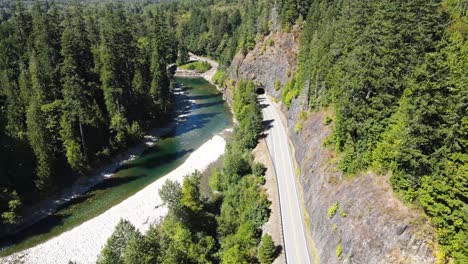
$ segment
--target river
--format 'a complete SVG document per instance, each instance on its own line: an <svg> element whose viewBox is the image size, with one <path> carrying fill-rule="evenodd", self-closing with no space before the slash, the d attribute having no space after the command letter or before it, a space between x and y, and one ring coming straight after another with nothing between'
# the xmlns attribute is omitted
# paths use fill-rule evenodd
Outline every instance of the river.
<svg viewBox="0 0 468 264"><path fill-rule="evenodd" d="M192 152L216 134L232 125L232 116L228 107L222 98L222 94L212 85L202 78L185 78L177 77L176 82L183 85L184 94L179 95L178 101L185 100L191 106L181 118L179 123L169 134L165 136L154 145L146 149L142 156L121 166L112 177L97 185L90 191L79 197L61 206L58 211L18 233L3 240L0 255L5 256L32 247L75 227L88 220L101 214L113 206L133 195L159 178L167 174L183 163Z"/></svg>

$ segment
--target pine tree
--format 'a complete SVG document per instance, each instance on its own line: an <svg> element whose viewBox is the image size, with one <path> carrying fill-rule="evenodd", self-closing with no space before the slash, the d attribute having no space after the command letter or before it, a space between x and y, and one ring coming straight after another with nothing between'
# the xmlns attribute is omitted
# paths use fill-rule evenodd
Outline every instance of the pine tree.
<svg viewBox="0 0 468 264"><path fill-rule="evenodd" d="M152 79L151 83L150 94L155 104L159 105L159 110L164 113L166 111L169 104L170 87L170 83L169 78L167 72L167 51L169 48L167 30L163 15L159 14L155 19L155 25L154 23L155 31L153 37L152 51L151 62L151 69Z"/></svg>
<svg viewBox="0 0 468 264"><path fill-rule="evenodd" d="M192 211L192 212L197 213L201 211L203 207L203 205L199 188L200 182L200 172L196 172L189 177L186 177L182 186L180 202L186 207Z"/></svg>
<svg viewBox="0 0 468 264"><path fill-rule="evenodd" d="M132 224L126 220L121 219L117 225L113 233L106 243L101 253L98 258L97 263L100 264L119 264L124 263L124 255L127 246L132 238L139 235L141 236Z"/></svg>
<svg viewBox="0 0 468 264"><path fill-rule="evenodd" d="M275 258L276 248L273 241L272 237L268 234L265 234L262 238L261 244L259 249L258 252L258 258L262 264L272 264Z"/></svg>
<svg viewBox="0 0 468 264"><path fill-rule="evenodd" d="M32 148L37 158L37 164L36 173L37 177L36 184L40 190L45 190L49 188L53 182L54 166L54 154L50 143L51 139L46 127L46 117L41 108L44 105L46 96L46 90L42 84L41 80L43 75L36 57L34 51L31 56L30 65L31 85L33 93L28 108L26 121L28 130L28 137Z"/></svg>
<svg viewBox="0 0 468 264"><path fill-rule="evenodd" d="M147 264L153 263L154 259L152 256L157 252L151 252L149 247L146 242L145 238L137 229L136 232L130 237L123 253L123 264L132 264L136 263Z"/></svg>
<svg viewBox="0 0 468 264"><path fill-rule="evenodd" d="M93 97L92 84L93 80L91 70L94 66L90 43L87 38L85 26L80 12L74 14L72 19L67 19L65 29L62 35L62 55L64 58L64 62L61 68L63 85L62 92L64 99L63 105L64 111L61 120L61 133L64 143L68 162L73 169L80 171L89 163L89 152L87 144L86 126L96 126L100 117L100 111Z"/></svg>
<svg viewBox="0 0 468 264"><path fill-rule="evenodd" d="M132 84L134 73L134 63L132 59L135 53L134 44L134 40L127 17L122 6L109 4L106 8L105 23L102 30L100 50L101 78L105 104L110 121L110 126L112 138L115 146L120 147L125 146L129 128L129 123L126 114L128 107L129 101L132 97Z"/></svg>

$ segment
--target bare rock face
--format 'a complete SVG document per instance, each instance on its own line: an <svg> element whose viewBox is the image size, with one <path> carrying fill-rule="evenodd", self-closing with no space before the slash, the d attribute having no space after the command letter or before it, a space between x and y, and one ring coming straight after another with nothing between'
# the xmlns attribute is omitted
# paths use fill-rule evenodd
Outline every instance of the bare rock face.
<svg viewBox="0 0 468 264"><path fill-rule="evenodd" d="M326 112L322 111L312 114L303 124L302 130L298 133L290 131L295 150L296 158L301 170L300 182L304 193L304 202L310 218L310 228L321 263L431 263L435 261L433 249L434 231L427 220L415 209L410 209L395 197L388 180L388 176L377 175L369 172L347 178L341 173L336 163L335 154L322 144L330 134L332 124L325 125ZM289 119L289 128L293 124L293 120Z"/></svg>
<svg viewBox="0 0 468 264"><path fill-rule="evenodd" d="M301 174L299 180L303 192L304 206L310 218L309 226L314 246L313 252L317 254L316 258L322 263L433 263L435 259L434 255L435 233L428 220L416 209L404 205L394 194L389 183L389 175L384 176L369 172L354 176L344 176L338 167L336 153L324 146L324 142L331 134L333 123L325 124L326 117L332 117L332 114L324 110L310 114L306 120L300 121L299 116L304 107L303 99L299 98L293 101L289 109L283 108L296 158ZM235 79L241 78L254 80L265 87L267 93L277 99L281 98L281 90L275 91L275 81L280 80L281 88L297 69L297 59L299 43L297 33L278 33L267 37L245 56L238 54L233 61L230 71L231 77ZM298 130L295 125L302 121L302 129Z"/></svg>
<svg viewBox="0 0 468 264"><path fill-rule="evenodd" d="M271 34L258 43L253 50L246 55L239 53L234 58L230 68L230 74L233 79L246 79L253 80L264 86L268 94L276 98L281 97L281 90L275 91L275 82L279 81L281 87L291 78L297 67L297 60L299 49L299 35L297 29L291 33L279 33Z"/></svg>

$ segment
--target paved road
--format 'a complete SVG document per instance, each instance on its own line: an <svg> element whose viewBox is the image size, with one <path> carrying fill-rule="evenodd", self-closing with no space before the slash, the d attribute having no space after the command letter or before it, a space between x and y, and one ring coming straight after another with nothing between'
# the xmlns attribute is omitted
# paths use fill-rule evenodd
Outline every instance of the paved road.
<svg viewBox="0 0 468 264"><path fill-rule="evenodd" d="M260 104L266 105L263 109L263 117L270 127L266 132L267 136L266 140L275 168L277 176L280 198L280 203L285 249L287 263L292 264L310 264L311 261L306 238L303 217L295 179L295 172L292 160L291 151L289 147L288 136L277 109L266 95L259 95Z"/></svg>

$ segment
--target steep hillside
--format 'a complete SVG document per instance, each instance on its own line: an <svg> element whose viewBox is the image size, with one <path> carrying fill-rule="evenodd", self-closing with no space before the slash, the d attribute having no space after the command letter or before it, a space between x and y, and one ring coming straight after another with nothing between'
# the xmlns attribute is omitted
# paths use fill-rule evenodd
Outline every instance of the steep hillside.
<svg viewBox="0 0 468 264"><path fill-rule="evenodd" d="M305 208L310 218L308 225L321 263L339 263L344 261L355 263L431 263L435 261L434 232L426 219L417 211L406 206L394 196L387 176L367 172L351 177L345 177L338 167L336 153L324 145L331 134L333 123L329 118L331 114L324 110L307 115L303 110L306 103L303 96L299 96L291 102L289 110L283 106L297 162L300 166L300 182L304 195ZM231 67L231 76L237 78L248 78L256 81L265 87L268 94L280 100L282 89L278 89L277 79L284 86L291 78L296 69L299 41L297 33L278 33L267 37L245 56L237 55Z"/></svg>

